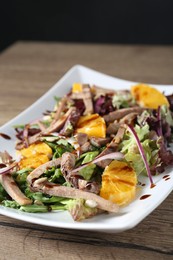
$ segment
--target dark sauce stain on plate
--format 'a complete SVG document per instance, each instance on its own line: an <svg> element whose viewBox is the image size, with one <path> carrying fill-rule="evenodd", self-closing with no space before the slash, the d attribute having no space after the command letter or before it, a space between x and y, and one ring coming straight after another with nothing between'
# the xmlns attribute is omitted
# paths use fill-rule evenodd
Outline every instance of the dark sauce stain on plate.
<svg viewBox="0 0 173 260"><path fill-rule="evenodd" d="M142 196L141 195L140 200L142 200L146 199L152 195L150 194L146 194ZM165 176L164 174L163 179L166 181L170 179L170 175L168 174L166 175ZM152 183L150 187L151 188L153 188L157 185L153 183ZM140 182L139 181L139 185L144 186L146 185L144 184L143 184Z"/></svg>
<svg viewBox="0 0 173 260"><path fill-rule="evenodd" d="M2 133L0 133L0 136L7 140L11 140L11 137L6 134Z"/></svg>
<svg viewBox="0 0 173 260"><path fill-rule="evenodd" d="M170 175L168 174L166 175L165 176L164 174L163 179L166 181L170 179Z"/></svg>
<svg viewBox="0 0 173 260"><path fill-rule="evenodd" d="M157 185L153 183L152 183L150 186L150 188L153 188Z"/></svg>
<svg viewBox="0 0 173 260"><path fill-rule="evenodd" d="M145 186L147 184L143 183L142 184L139 180L138 184L141 186Z"/></svg>
<svg viewBox="0 0 173 260"><path fill-rule="evenodd" d="M169 180L171 178L169 177L164 179L166 180L165 181Z"/></svg>
<svg viewBox="0 0 173 260"><path fill-rule="evenodd" d="M140 200L148 199L147 198L151 196L151 194L146 194L142 196L141 195Z"/></svg>
<svg viewBox="0 0 173 260"><path fill-rule="evenodd" d="M165 179L169 177L171 176L168 174L166 175L165 176L164 174L163 179Z"/></svg>

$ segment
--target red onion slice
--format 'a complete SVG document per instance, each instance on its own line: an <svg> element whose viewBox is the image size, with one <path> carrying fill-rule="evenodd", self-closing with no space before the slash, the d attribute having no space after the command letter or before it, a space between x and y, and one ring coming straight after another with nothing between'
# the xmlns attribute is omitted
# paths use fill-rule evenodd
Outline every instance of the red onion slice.
<svg viewBox="0 0 173 260"><path fill-rule="evenodd" d="M129 132L133 135L136 141L136 143L137 145L142 158L145 166L146 168L147 174L150 180L151 186L155 185L153 183L153 182L150 169L149 165L146 158L145 153L138 137L136 132L132 126L128 125L127 124Z"/></svg>
<svg viewBox="0 0 173 260"><path fill-rule="evenodd" d="M6 174L10 172L10 170L14 168L17 164L17 162L14 162L14 163L8 166L1 168L0 169L0 174Z"/></svg>

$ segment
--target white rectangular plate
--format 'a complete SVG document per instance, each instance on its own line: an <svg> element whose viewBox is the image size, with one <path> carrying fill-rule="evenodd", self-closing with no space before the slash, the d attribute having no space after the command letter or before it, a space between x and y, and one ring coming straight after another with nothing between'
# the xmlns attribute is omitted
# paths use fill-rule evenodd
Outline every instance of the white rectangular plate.
<svg viewBox="0 0 173 260"><path fill-rule="evenodd" d="M121 208L118 214L103 214L81 222L74 222L69 213L63 211L47 213L27 213L0 206L0 213L7 216L17 219L41 225L63 228L87 230L97 231L112 232L114 233L123 231L134 227L155 209L169 194L173 188L173 169L167 169L164 173L154 177L155 187L151 189L148 178L146 177L141 177L140 182L146 185L139 188L135 200L128 206ZM112 77L79 65L77 65L72 68L45 94L36 102L18 116L0 128L0 131L12 137L11 141L1 138L0 142L1 144L0 150L2 151L6 150L13 156L15 156L15 132L12 125L26 123L40 117L46 109L52 109L54 105L53 96L62 96L68 92L74 82L77 82L93 84L106 88L121 89L128 89L137 82L132 82ZM172 86L151 85L168 94L171 94ZM140 198L144 195L152 195L142 201ZM170 179L166 181L164 177L166 174L170 174Z"/></svg>

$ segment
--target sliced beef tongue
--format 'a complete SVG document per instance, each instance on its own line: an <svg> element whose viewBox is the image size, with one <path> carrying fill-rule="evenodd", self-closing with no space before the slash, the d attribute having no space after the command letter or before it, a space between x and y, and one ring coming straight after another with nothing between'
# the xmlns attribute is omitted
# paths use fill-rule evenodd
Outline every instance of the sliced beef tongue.
<svg viewBox="0 0 173 260"><path fill-rule="evenodd" d="M75 107L70 107L67 112L63 115L55 122L53 123L55 124L49 125L51 126L47 128L42 134L44 135L49 134L56 131L60 131L61 127L62 128L69 117L76 109Z"/></svg>
<svg viewBox="0 0 173 260"><path fill-rule="evenodd" d="M92 95L91 90L89 85L85 84L83 84L82 87L82 92L72 93L71 96L72 99L82 99L84 103L85 107L85 110L83 114L85 115L92 114L94 110L93 107Z"/></svg>
<svg viewBox="0 0 173 260"><path fill-rule="evenodd" d="M6 152L0 152L0 182L3 187L12 199L13 199L18 203L21 205L31 204L32 202L31 200L24 195L17 185L13 178L11 174L11 170L14 168L17 168L17 162L13 162L12 158L8 152L4 151Z"/></svg>
<svg viewBox="0 0 173 260"><path fill-rule="evenodd" d="M118 205L95 194L90 192L85 191L78 189L70 187L58 185L53 183L43 182L38 185L33 185L32 188L33 191L37 191L42 192L49 195L54 196L58 196L62 197L78 199L81 198L86 200L87 201L93 201L96 203L96 207L105 211L112 212L118 212L119 208Z"/></svg>
<svg viewBox="0 0 173 260"><path fill-rule="evenodd" d="M86 153L84 152L92 151L92 147L93 148L89 141L88 136L87 134L83 133L77 133L75 136L75 138L80 147L79 152L79 154Z"/></svg>
<svg viewBox="0 0 173 260"><path fill-rule="evenodd" d="M25 205L32 204L32 200L31 200L24 195L15 182L11 174L1 174L0 177L0 182L4 188L11 198L17 202L17 203L21 205Z"/></svg>
<svg viewBox="0 0 173 260"><path fill-rule="evenodd" d="M87 142L88 140L88 135L84 133L77 133L75 136L75 138L79 145L81 146Z"/></svg>
<svg viewBox="0 0 173 260"><path fill-rule="evenodd" d="M48 182L46 178L42 178L38 179L44 172L48 168L53 166L57 166L61 165L62 170L66 176L67 180L70 177L67 177L69 173L68 171L73 167L74 163L74 157L67 154L66 156L65 154L62 162L62 158L59 158L48 162L42 165L37 168L31 173L28 175L27 180L30 186L30 190L37 192L37 191L53 196L58 196L68 198L75 198L73 199L81 198L86 200L93 201L96 203L96 207L105 211L112 212L116 212L120 209L119 208L116 204L101 197L94 193L91 193L93 192L93 187L94 187L91 183L83 181L79 181L79 185L81 189L73 187L69 187L60 185L54 183ZM67 166L63 165L62 169L62 165L67 157L68 159ZM91 185L92 189L92 192L87 192L91 191L91 189L88 190L89 185ZM95 186L95 190L96 192L96 188Z"/></svg>
<svg viewBox="0 0 173 260"><path fill-rule="evenodd" d="M87 141L87 142L83 144L80 148L80 150L81 154L87 152L94 150L93 149L93 147L89 141Z"/></svg>
<svg viewBox="0 0 173 260"><path fill-rule="evenodd" d="M80 146L80 152L81 154L85 152L91 151L93 150L93 146L99 148L103 147L104 146L108 143L110 142L111 138L109 137L104 138L96 137L88 137L88 135L84 133L77 133L75 136L75 138L77 142Z"/></svg>
<svg viewBox="0 0 173 260"><path fill-rule="evenodd" d="M105 96L106 94L113 95L117 92L116 91L109 89L104 88L94 85L92 87L92 91L95 99L96 99L101 96Z"/></svg>
<svg viewBox="0 0 173 260"><path fill-rule="evenodd" d="M128 114L123 117L119 120L115 120L114 122L109 124L106 130L106 132L109 136L110 135L116 134L119 128L122 124L128 124L132 125L134 122L134 121L140 113L136 112L132 112Z"/></svg>
<svg viewBox="0 0 173 260"><path fill-rule="evenodd" d="M85 108L84 115L92 114L93 112L93 104L91 92L89 85L84 85L83 92L83 102L84 100Z"/></svg>
<svg viewBox="0 0 173 260"><path fill-rule="evenodd" d="M68 99L67 99L66 95L64 98L62 98L58 105L57 109L54 116L54 119L51 124L52 126L58 119L59 121L60 116L61 118L61 113L62 113L64 109Z"/></svg>
<svg viewBox="0 0 173 260"><path fill-rule="evenodd" d="M101 156L115 152L116 152L119 144L123 138L125 131L125 130L124 126L120 126L115 137L113 139L107 146L99 155L100 158ZM111 159L107 159L96 163L99 167L104 168L108 165L109 165L112 160Z"/></svg>
<svg viewBox="0 0 173 260"><path fill-rule="evenodd" d="M45 171L50 168L53 167L59 167L61 163L61 158L57 158L57 159L52 160L45 163L41 165L32 171L27 177L27 181L30 185L31 187L32 185L44 172Z"/></svg>
<svg viewBox="0 0 173 260"><path fill-rule="evenodd" d="M13 159L11 155L6 151L2 152L0 152L0 162L1 162L5 164L9 164L13 162Z"/></svg>
<svg viewBox="0 0 173 260"><path fill-rule="evenodd" d="M74 170L76 160L76 156L74 154L67 152L66 152L62 155L61 162L61 171L66 181L70 183L72 186L72 187L86 191L95 193L99 193L99 191L100 187L98 183L84 180L79 174L73 173L72 172L73 168Z"/></svg>
<svg viewBox="0 0 173 260"><path fill-rule="evenodd" d="M135 119L136 119L139 114L141 114L141 111L135 111L137 112L132 112L126 115L118 121L120 122L118 123L123 124L130 124L131 125Z"/></svg>
<svg viewBox="0 0 173 260"><path fill-rule="evenodd" d="M90 139L90 143L94 146L98 148L100 148L104 146L110 142L111 138L109 137L104 138L98 137L100 138L96 137L91 137Z"/></svg>
<svg viewBox="0 0 173 260"><path fill-rule="evenodd" d="M78 109L74 108L71 113L68 117L63 128L61 129L60 134L64 136L70 136L73 132L76 125L80 117L80 111Z"/></svg>
<svg viewBox="0 0 173 260"><path fill-rule="evenodd" d="M106 134L109 135L113 135L117 133L120 126L120 124L116 119L114 122L109 124L106 129Z"/></svg>
<svg viewBox="0 0 173 260"><path fill-rule="evenodd" d="M93 181L88 181L81 179L79 179L78 182L78 188L81 190L97 194L99 194L100 188L100 187L99 183L98 183L94 181L92 182Z"/></svg>
<svg viewBox="0 0 173 260"><path fill-rule="evenodd" d="M55 122L43 131L40 132L30 137L28 137L28 144L32 144L38 142L42 136L51 134L53 132L60 131L65 124L68 118L70 118L71 115L73 115L73 119L74 117L77 123L78 115L75 107L70 107L68 111ZM24 144L20 142L16 145L16 149L20 149L24 148ZM74 113L76 115L76 119L74 115Z"/></svg>
<svg viewBox="0 0 173 260"><path fill-rule="evenodd" d="M119 109L115 111L111 112L108 114L104 116L103 117L106 123L110 123L116 121L114 120L119 120L126 116L127 115L133 112L134 114L135 112L139 114L143 112L146 109L141 107L135 106L137 107L125 108Z"/></svg>
<svg viewBox="0 0 173 260"><path fill-rule="evenodd" d="M64 152L66 153L63 153L61 160L61 171L64 177L67 182L71 182L73 178L70 173L73 169L75 167L76 157L74 154L68 152Z"/></svg>

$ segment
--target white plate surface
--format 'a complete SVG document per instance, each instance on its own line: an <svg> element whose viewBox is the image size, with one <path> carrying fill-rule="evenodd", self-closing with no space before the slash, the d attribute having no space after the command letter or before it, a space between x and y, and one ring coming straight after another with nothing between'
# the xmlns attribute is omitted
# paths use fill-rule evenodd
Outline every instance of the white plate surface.
<svg viewBox="0 0 173 260"><path fill-rule="evenodd" d="M27 213L0 206L0 214L2 214L17 219L41 225L63 228L99 231L114 233L123 231L134 227L148 215L158 206L163 202L173 189L173 169L170 168L158 176L154 177L155 187L151 189L148 178L147 177L143 177L139 180L146 185L138 189L136 198L130 205L120 209L119 214L103 214L81 222L74 222L68 212L35 213ZM12 125L26 123L40 117L46 109L52 109L54 105L54 96L62 96L67 93L74 82L77 82L93 84L107 88L122 89L127 89L136 83L112 77L87 68L80 65L76 65L69 70L52 88L31 106L12 120L0 128L0 132L6 133L12 137L12 140L6 140L1 138L0 142L1 144L0 150L2 151L6 150L13 156L15 156L15 132ZM172 86L152 85L167 94L171 94ZM141 201L141 196L150 194L151 196ZM166 174L170 174L170 179L166 181L164 177Z"/></svg>

